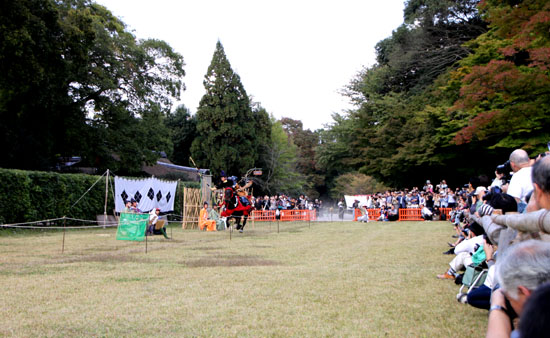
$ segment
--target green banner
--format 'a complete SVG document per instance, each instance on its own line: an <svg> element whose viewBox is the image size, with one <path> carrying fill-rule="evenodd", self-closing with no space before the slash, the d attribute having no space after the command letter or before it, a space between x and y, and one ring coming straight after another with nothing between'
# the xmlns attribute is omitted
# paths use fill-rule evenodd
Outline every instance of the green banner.
<svg viewBox="0 0 550 338"><path fill-rule="evenodd" d="M118 226L116 240L122 240L143 241L145 237L145 232L148 220L149 214L127 213L121 213Z"/></svg>

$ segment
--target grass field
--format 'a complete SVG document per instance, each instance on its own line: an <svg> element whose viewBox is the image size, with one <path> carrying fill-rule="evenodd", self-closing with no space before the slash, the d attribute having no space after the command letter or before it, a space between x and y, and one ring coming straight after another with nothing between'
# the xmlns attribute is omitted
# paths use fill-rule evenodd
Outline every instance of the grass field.
<svg viewBox="0 0 550 338"><path fill-rule="evenodd" d="M326 223L281 223L277 234L277 223L249 224L244 234L234 233L230 241L228 232L210 233L174 228L172 241L158 236L148 242L148 254L144 243L116 241L114 229L78 230L66 232L65 253L61 254L62 236L61 232L15 234L10 230L0 232L0 305L0 336L110 336L114 337L157 336L394 336L483 336L488 312L457 303L455 296L459 287L447 280L437 280L435 276L447 269L451 257L442 254L452 233L449 222L413 222L371 223L335 222Z"/></svg>

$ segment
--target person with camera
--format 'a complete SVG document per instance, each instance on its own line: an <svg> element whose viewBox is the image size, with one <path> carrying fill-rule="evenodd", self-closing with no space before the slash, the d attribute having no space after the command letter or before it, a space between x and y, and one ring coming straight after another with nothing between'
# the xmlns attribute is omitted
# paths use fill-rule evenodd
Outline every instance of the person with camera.
<svg viewBox="0 0 550 338"><path fill-rule="evenodd" d="M491 298L491 304L488 322L487 337L510 337L514 326L514 320L517 314L521 322L522 311L526 302L539 285L550 282L550 243L538 240L529 240L514 245L499 256L496 265L496 277L500 284L500 288L493 291Z"/></svg>
<svg viewBox="0 0 550 338"><path fill-rule="evenodd" d="M530 159L526 151L521 149L516 149L511 154L509 160L511 169L514 173L510 181L507 191L507 193L515 198L518 204L518 212L523 213L527 205L526 196L533 190L533 186L531 178L532 168Z"/></svg>
<svg viewBox="0 0 550 338"><path fill-rule="evenodd" d="M539 240L528 240L511 246L506 249L502 249L497 260L497 267L496 277L501 287L493 292L491 298L491 308L488 325L487 337L493 337L510 336L513 328L513 322L516 316L522 317L524 306L538 286L550 281L550 243ZM550 210L550 157L546 156L537 161L532 168L532 178L533 192L527 208L527 213L541 209ZM505 243L499 243L499 248L505 248Z"/></svg>
<svg viewBox="0 0 550 338"><path fill-rule="evenodd" d="M499 188L502 192L502 188L506 183L507 185L507 176L508 176L511 169L509 165L509 164L508 160L505 164L499 165L496 167L495 172L495 178L489 187L490 190L494 188Z"/></svg>

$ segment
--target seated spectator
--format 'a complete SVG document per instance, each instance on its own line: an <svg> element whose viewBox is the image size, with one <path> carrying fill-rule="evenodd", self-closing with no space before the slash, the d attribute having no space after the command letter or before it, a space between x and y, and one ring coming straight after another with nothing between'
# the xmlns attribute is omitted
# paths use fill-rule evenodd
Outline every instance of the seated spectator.
<svg viewBox="0 0 550 338"><path fill-rule="evenodd" d="M358 216L357 221L362 222L368 223L369 219L368 211L365 205L362 205L360 208L362 214L363 215L359 217Z"/></svg>
<svg viewBox="0 0 550 338"><path fill-rule="evenodd" d="M132 205L130 209L131 209L131 212L138 213L142 213L142 212L138 207L137 201L135 199L131 199L131 203Z"/></svg>
<svg viewBox="0 0 550 338"><path fill-rule="evenodd" d="M380 215L378 219L378 221L388 221L386 208L382 207L380 209Z"/></svg>
<svg viewBox="0 0 550 338"><path fill-rule="evenodd" d="M443 214L439 208L440 207L434 207L433 210L433 214L432 220L445 220L446 218L444 211ZM432 210L432 209L430 209L427 205L428 209Z"/></svg>
<svg viewBox="0 0 550 338"><path fill-rule="evenodd" d="M216 223L216 230L221 231L221 230L225 230L226 228L225 220L223 220L221 219L218 211L219 207L216 205L214 205L211 209L208 214L208 218L215 221Z"/></svg>
<svg viewBox="0 0 550 338"><path fill-rule="evenodd" d="M209 219L208 204L207 202L204 202L203 207L200 212L199 217L199 227L201 231L205 229L205 227L207 231L216 231L216 221L211 219Z"/></svg>
<svg viewBox="0 0 550 338"><path fill-rule="evenodd" d="M148 230L147 232L151 234L152 234L159 217L158 217L160 213L160 209L158 208L154 209L152 209L149 214L148 222L149 224Z"/></svg>
<svg viewBox="0 0 550 338"><path fill-rule="evenodd" d="M130 200L126 200L125 203L125 207L123 211L123 212L127 213L132 212L132 204Z"/></svg>
<svg viewBox="0 0 550 338"><path fill-rule="evenodd" d="M149 225L147 232L147 236L148 235L162 234L166 239L170 239L167 235L165 226L164 225L159 229L157 229L157 224L159 220L160 209L158 208L151 210L148 221Z"/></svg>
<svg viewBox="0 0 550 338"><path fill-rule="evenodd" d="M398 210L394 205L391 205L390 209L387 211L387 215L388 221L396 221L399 219L399 215Z"/></svg>
<svg viewBox="0 0 550 338"><path fill-rule="evenodd" d="M447 272L441 275L437 275L437 279L450 279L454 280L458 276L458 272L462 270L467 266L471 265L478 266L482 264L486 259L486 255L485 251L484 246L477 244L474 248L473 252L463 251L459 252L451 262L449 263L450 267ZM483 236L479 236L484 240Z"/></svg>
<svg viewBox="0 0 550 338"><path fill-rule="evenodd" d="M495 285L494 275L495 273L495 264L489 267L484 284L474 289L467 294L467 303L472 306L477 308L489 310L490 308L490 301L492 289Z"/></svg>
<svg viewBox="0 0 550 338"><path fill-rule="evenodd" d="M423 219L427 221L431 221L433 217L433 212L428 208L424 205L420 205L421 209L421 214Z"/></svg>

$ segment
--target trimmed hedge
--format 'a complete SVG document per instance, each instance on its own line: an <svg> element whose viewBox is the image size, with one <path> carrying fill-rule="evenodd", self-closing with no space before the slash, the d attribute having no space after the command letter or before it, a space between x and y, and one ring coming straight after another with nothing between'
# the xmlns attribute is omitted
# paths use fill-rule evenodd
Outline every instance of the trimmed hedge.
<svg viewBox="0 0 550 338"><path fill-rule="evenodd" d="M71 207L101 176L81 174L62 174L50 172L28 171L0 168L0 222L5 224L35 221L62 217L64 216L95 221L96 215L103 214L105 199L105 177L101 178L99 182L75 205ZM175 213L181 215L183 187L199 187L199 182L179 182L175 202ZM114 207L112 187L114 187L114 180L109 185L107 214L112 214Z"/></svg>

